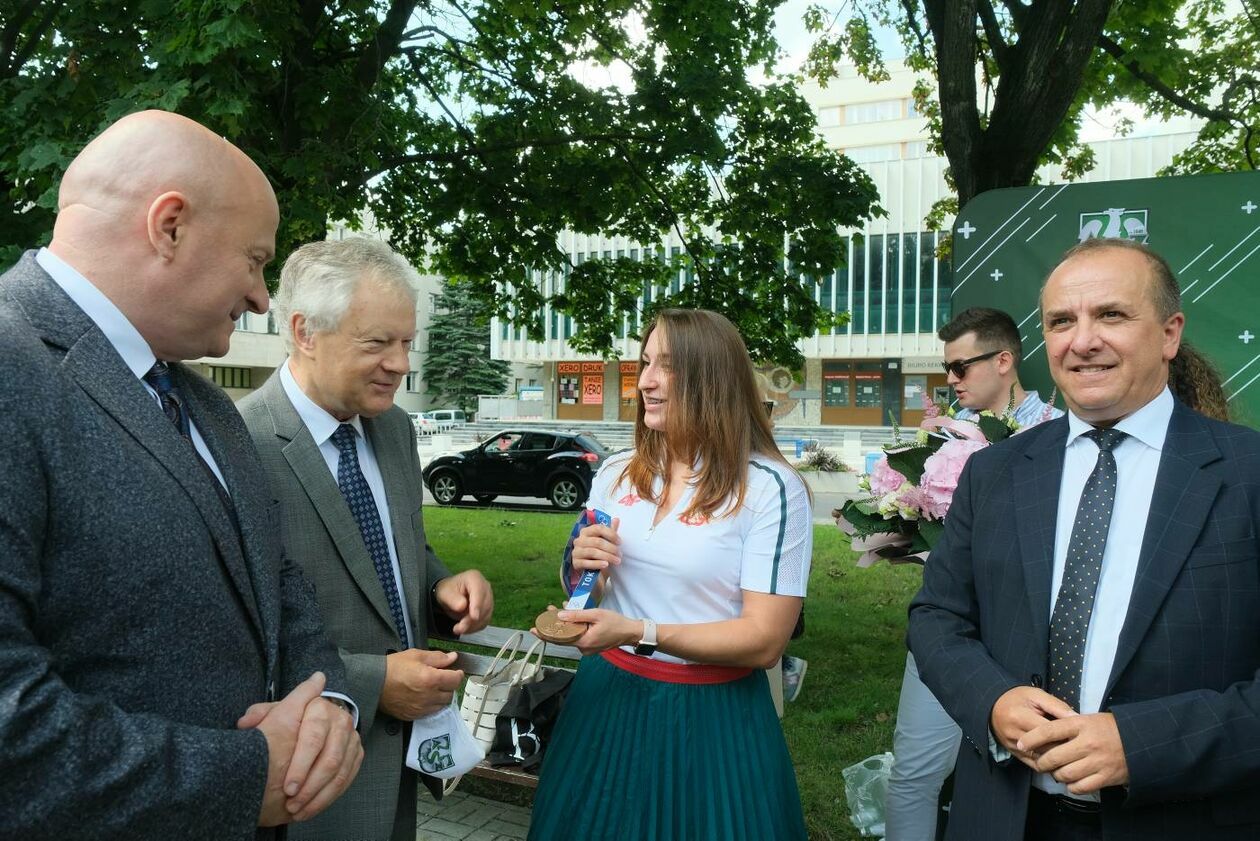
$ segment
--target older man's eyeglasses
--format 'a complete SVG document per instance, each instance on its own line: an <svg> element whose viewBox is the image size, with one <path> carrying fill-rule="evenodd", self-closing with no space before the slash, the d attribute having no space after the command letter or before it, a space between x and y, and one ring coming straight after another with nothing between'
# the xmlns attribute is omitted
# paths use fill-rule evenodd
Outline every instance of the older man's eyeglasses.
<svg viewBox="0 0 1260 841"><path fill-rule="evenodd" d="M950 362L942 362L942 367L947 374L952 373L960 380L964 379L966 375L968 367L975 363L991 358L1001 353L1000 349L962 360L957 360Z"/></svg>

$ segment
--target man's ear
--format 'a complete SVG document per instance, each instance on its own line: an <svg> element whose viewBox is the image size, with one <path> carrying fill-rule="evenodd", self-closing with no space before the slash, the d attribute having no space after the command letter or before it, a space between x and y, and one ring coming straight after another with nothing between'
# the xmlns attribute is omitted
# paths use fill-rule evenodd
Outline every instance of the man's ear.
<svg viewBox="0 0 1260 841"><path fill-rule="evenodd" d="M309 354L314 349L313 333L309 328L305 315L299 312L293 312L289 319L289 325L295 348Z"/></svg>
<svg viewBox="0 0 1260 841"><path fill-rule="evenodd" d="M169 261L174 259L176 249L181 242L188 219L189 207L186 197L178 191L170 191L159 196L150 204L146 220L148 238L155 252L164 260Z"/></svg>

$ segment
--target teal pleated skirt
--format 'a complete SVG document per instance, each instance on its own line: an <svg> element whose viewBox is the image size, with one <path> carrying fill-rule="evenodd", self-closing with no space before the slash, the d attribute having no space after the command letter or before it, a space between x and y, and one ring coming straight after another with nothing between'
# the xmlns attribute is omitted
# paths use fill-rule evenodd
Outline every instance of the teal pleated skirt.
<svg viewBox="0 0 1260 841"><path fill-rule="evenodd" d="M730 683L698 685L661 682L626 672L596 655L582 660L542 763L529 834L530 841L734 841L741 839L788 841L807 838L796 778L764 672L759 670Z"/></svg>

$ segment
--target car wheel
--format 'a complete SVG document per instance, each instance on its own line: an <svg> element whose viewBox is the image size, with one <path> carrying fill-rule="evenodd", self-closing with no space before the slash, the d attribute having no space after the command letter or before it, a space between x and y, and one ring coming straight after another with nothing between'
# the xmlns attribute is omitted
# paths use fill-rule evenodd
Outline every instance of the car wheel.
<svg viewBox="0 0 1260 841"><path fill-rule="evenodd" d="M554 480L548 490L548 498L553 506L562 510L575 510L580 506L585 497L584 489L579 481L571 477L564 476Z"/></svg>
<svg viewBox="0 0 1260 841"><path fill-rule="evenodd" d="M474 494L474 499L481 504L489 504L497 498L497 494Z"/></svg>
<svg viewBox="0 0 1260 841"><path fill-rule="evenodd" d="M462 483L455 473L447 471L439 474L433 478L430 490L435 500L441 505L451 505L458 501L463 495Z"/></svg>

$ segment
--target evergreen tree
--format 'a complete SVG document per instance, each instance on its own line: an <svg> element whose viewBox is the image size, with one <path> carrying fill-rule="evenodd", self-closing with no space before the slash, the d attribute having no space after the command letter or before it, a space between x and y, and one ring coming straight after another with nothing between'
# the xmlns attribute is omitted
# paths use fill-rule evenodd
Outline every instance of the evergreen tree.
<svg viewBox="0 0 1260 841"><path fill-rule="evenodd" d="M452 282L445 286L429 328L429 341L424 373L428 395L471 414L476 410L478 395L501 395L506 387L510 367L506 361L491 359L489 347L489 319L484 305L473 298L468 283Z"/></svg>

